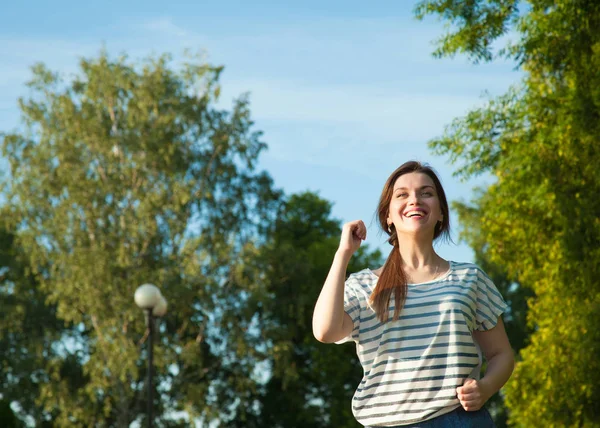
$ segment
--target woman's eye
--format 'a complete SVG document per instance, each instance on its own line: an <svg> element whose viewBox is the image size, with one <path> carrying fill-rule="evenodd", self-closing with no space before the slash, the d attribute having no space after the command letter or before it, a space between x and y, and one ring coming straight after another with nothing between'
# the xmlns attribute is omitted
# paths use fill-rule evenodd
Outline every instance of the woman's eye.
<svg viewBox="0 0 600 428"><path fill-rule="evenodd" d="M431 196L432 196L432 193L430 192L423 192L422 195Z"/></svg>

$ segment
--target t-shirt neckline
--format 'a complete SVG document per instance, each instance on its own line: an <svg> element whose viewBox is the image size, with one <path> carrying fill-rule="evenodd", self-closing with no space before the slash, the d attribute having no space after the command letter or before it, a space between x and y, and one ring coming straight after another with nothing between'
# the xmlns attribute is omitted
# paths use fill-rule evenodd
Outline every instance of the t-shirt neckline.
<svg viewBox="0 0 600 428"><path fill-rule="evenodd" d="M437 282L442 280L449 276L452 271L454 266L454 262L452 260L448 260L449 264L449 269L442 275L432 280L427 281L418 283L408 283L409 286L423 285ZM367 270L372 276L378 280L379 276L374 273L372 269L368 268L367 269Z"/></svg>

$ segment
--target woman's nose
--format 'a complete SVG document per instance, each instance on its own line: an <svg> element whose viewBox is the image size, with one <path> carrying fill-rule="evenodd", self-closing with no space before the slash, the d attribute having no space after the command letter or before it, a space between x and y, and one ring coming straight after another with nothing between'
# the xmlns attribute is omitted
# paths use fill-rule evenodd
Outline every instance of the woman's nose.
<svg viewBox="0 0 600 428"><path fill-rule="evenodd" d="M408 202L410 205L414 205L419 203L419 196L417 193L413 193L409 195Z"/></svg>

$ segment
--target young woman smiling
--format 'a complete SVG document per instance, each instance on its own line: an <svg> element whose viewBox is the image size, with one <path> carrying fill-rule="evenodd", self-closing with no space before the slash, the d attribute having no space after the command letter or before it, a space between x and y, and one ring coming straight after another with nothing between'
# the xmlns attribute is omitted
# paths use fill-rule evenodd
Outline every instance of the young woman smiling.
<svg viewBox="0 0 600 428"><path fill-rule="evenodd" d="M392 249L383 267L353 273L345 280L348 261L366 238L366 227L360 219L343 225L341 240L330 270L316 304L313 316L313 333L318 340L325 343L354 341L364 374L352 400L352 411L358 422L369 427L470 427L485 428L495 426L483 404L503 386L513 371L514 357L500 316L508 307L490 279L477 265L445 260L434 251L433 240L449 236L449 211L445 193L435 172L428 166L412 161L404 164L391 174L384 186L377 211L380 225L389 238ZM488 362L485 376L480 378L482 354Z"/></svg>

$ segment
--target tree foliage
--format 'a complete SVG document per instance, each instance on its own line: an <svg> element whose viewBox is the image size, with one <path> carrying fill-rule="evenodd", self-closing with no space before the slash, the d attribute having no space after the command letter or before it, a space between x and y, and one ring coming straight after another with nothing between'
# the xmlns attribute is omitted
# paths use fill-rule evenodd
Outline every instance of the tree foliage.
<svg viewBox="0 0 600 428"><path fill-rule="evenodd" d="M454 2L438 0L421 2L418 12L439 14L454 25L440 46L439 54L468 53L475 61L494 58L493 41L513 28L521 38L497 53L515 60L526 76L508 92L451 124L444 136L430 143L437 154L447 154L458 167L457 175L467 178L483 173L493 174L495 182L462 210L470 214L462 218L466 239L478 249L482 259L498 267L509 280L531 291L534 296L528 300L528 326L533 332L520 353L520 359L512 378L505 389L511 424L515 426L599 426L600 418L597 402L600 398L600 332L594 327L600 324L600 197L600 148L600 4L596 1L482 1ZM526 5L520 13L516 5Z"/></svg>
<svg viewBox="0 0 600 428"><path fill-rule="evenodd" d="M16 242L15 235L3 223L0 227L0 305L2 309L0 316L0 382L2 394L2 414L0 418L3 426L19 426L15 415L10 406L11 402L18 400L20 406L35 420L42 420L42 406L37 400L41 387L49 380L49 374L44 365L45 359L52 358L60 351L56 344L64 334L68 334L68 328L56 315L56 306L45 303L47 295L40 291L37 281L29 271L27 257L23 250ZM2 217L6 219L6 211Z"/></svg>
<svg viewBox="0 0 600 428"><path fill-rule="evenodd" d="M249 260L255 257L263 228L270 223L279 195L266 173L255 171L258 157L265 146L252 125L247 97L236 99L230 112L215 108L221 69L192 58L175 70L169 55L134 63L125 57L113 60L103 51L97 58L81 60L79 73L68 82L42 65L34 66L30 98L19 100L25 131L1 134L3 154L10 162L10 173L3 182L4 212L10 234L3 238L4 248L18 248L18 253L28 255L9 263L22 263L23 274L3 281L3 298L6 302L2 341L4 359L15 353L25 353L10 361L38 368L3 376L3 392L40 423L45 420L58 426L125 426L144 415L145 362L144 323L142 314L132 301L136 287L148 281L158 284L169 302L169 313L160 325L159 343L155 350L157 415L186 410L190 416L211 420L243 404L237 391L253 389L252 371L259 357L255 344L261 339L248 328L253 321L242 308L258 282ZM30 396L10 393L25 382L36 383L35 406Z"/></svg>

